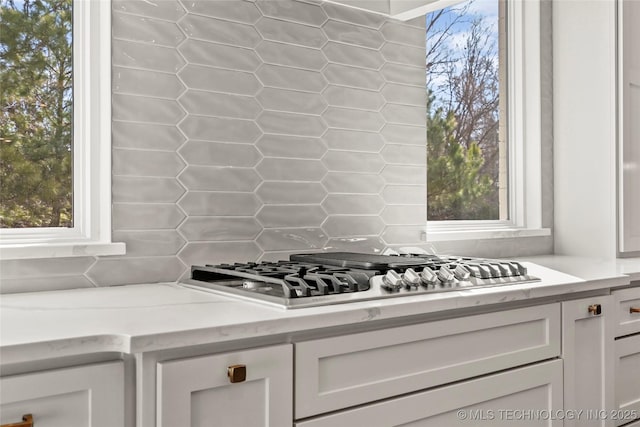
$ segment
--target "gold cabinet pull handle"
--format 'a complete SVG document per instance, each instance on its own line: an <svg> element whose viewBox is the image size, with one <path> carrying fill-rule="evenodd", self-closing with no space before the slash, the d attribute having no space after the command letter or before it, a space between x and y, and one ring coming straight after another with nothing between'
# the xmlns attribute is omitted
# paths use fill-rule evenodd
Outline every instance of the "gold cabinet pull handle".
<svg viewBox="0 0 640 427"><path fill-rule="evenodd" d="M630 313L640 313L640 307L630 307Z"/></svg>
<svg viewBox="0 0 640 427"><path fill-rule="evenodd" d="M593 304L588 306L588 312L594 315L600 315L602 312L601 305L599 304Z"/></svg>
<svg viewBox="0 0 640 427"><path fill-rule="evenodd" d="M235 365L229 366L227 374L231 383L238 383L246 381L246 365L238 364L240 365Z"/></svg>
<svg viewBox="0 0 640 427"><path fill-rule="evenodd" d="M21 422L5 424L1 425L0 427L33 427L34 425L33 418L32 414L24 414Z"/></svg>

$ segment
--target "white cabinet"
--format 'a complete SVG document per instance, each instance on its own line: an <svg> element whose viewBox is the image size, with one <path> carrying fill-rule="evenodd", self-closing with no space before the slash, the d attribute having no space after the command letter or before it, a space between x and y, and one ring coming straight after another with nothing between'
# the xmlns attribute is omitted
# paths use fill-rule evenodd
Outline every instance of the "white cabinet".
<svg viewBox="0 0 640 427"><path fill-rule="evenodd" d="M552 416L563 408L563 397L562 360L554 360L508 371L480 378L352 409L296 423L295 427L380 427L401 426L406 427L479 426L483 425L498 426L534 425L541 426L562 426L562 420Z"/></svg>
<svg viewBox="0 0 640 427"><path fill-rule="evenodd" d="M296 418L301 418L411 392L559 356L560 352L560 307L558 303L444 320L420 324L296 343L295 364Z"/></svg>
<svg viewBox="0 0 640 427"><path fill-rule="evenodd" d="M124 369L122 361L10 376L0 378L0 424L8 424L21 421L24 414L32 414L35 427L122 427L124 423Z"/></svg>
<svg viewBox="0 0 640 427"><path fill-rule="evenodd" d="M619 110L620 118L619 177L619 252L633 252L640 251L640 98L640 36L640 2L636 0L619 0L619 69L620 95Z"/></svg>
<svg viewBox="0 0 640 427"><path fill-rule="evenodd" d="M614 410L614 350L611 344L614 338L614 325L615 313L611 295L562 302L563 329L562 340L562 357L564 361L564 410L587 411ZM589 425L605 427L613 426L613 421L608 416L598 420L592 420ZM564 423L564 427L581 426L584 420L567 418Z"/></svg>
<svg viewBox="0 0 640 427"><path fill-rule="evenodd" d="M292 425L293 386L292 369L292 345L282 345L242 351L162 362L157 365L157 427L196 427L216 425L227 427L284 427ZM229 373L229 367L245 366L246 378L237 378L237 382L232 382Z"/></svg>

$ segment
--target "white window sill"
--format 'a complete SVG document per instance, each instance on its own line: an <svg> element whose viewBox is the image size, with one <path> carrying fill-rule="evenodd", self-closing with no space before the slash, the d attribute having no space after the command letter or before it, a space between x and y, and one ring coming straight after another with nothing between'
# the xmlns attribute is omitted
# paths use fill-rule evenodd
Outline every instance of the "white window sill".
<svg viewBox="0 0 640 427"><path fill-rule="evenodd" d="M513 238L549 236L551 236L551 228L536 228L532 229L524 228L497 228L495 229L481 229L457 230L437 229L439 230L428 229L426 234L427 242L455 241L468 240L490 239Z"/></svg>
<svg viewBox="0 0 640 427"><path fill-rule="evenodd" d="M63 257L70 257L104 255L124 255L126 247L124 243L105 243L101 242L83 243L48 244L36 243L30 244L24 243L12 245L3 245L0 249L0 259L4 260L19 259L50 258Z"/></svg>

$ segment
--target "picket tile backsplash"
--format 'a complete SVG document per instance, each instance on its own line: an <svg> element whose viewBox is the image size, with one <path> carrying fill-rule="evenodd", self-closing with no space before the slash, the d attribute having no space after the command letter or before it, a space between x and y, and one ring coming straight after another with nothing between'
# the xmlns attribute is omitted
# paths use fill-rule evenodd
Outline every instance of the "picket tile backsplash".
<svg viewBox="0 0 640 427"><path fill-rule="evenodd" d="M388 245L419 244L425 227L426 163L425 19L403 23L374 14L311 0L161 0L112 0L113 20L112 58L113 72L113 239L128 244L126 256L36 260L2 261L3 292L174 281L186 275L191 264L284 259L292 252L327 250L381 251Z"/></svg>

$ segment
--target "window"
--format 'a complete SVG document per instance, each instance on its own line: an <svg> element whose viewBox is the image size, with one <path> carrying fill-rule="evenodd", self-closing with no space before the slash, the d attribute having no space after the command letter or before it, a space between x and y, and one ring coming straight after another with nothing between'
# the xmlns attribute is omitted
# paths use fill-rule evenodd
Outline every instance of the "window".
<svg viewBox="0 0 640 427"><path fill-rule="evenodd" d="M0 255L4 258L22 258L123 253L124 244L111 244L110 201L110 7L109 1L73 0L0 0L2 19L0 34L0 80L2 87L1 139L0 182Z"/></svg>
<svg viewBox="0 0 640 427"><path fill-rule="evenodd" d="M550 234L549 229L541 229L540 121L540 13L538 1L470 0L462 2L441 1L430 4L426 17L427 63L426 85L428 94L427 117L427 214L429 240L444 240Z"/></svg>

